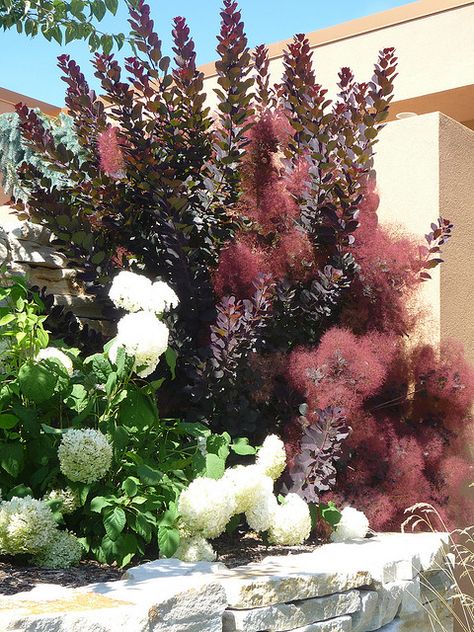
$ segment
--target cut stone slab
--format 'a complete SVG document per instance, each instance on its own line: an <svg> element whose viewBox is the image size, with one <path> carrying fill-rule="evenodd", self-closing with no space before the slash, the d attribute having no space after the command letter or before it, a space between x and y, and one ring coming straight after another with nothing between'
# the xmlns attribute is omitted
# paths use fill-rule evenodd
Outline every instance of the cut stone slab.
<svg viewBox="0 0 474 632"><path fill-rule="evenodd" d="M294 629L292 632L351 632L351 620L350 616L344 616L329 620L312 624Z"/></svg>
<svg viewBox="0 0 474 632"><path fill-rule="evenodd" d="M217 562L207 562L187 563L174 558L168 559L160 559L127 569L122 578L123 580L142 581L162 578L164 577L169 578L193 575L204 575L216 573L227 569L224 564Z"/></svg>
<svg viewBox="0 0 474 632"><path fill-rule="evenodd" d="M359 590L361 602L359 610L354 614L352 616L352 632L366 632L370 624L374 619L376 615L379 596L377 592L370 590Z"/></svg>
<svg viewBox="0 0 474 632"><path fill-rule="evenodd" d="M35 590L0 599L0 630L6 632L135 632L220 632L222 628L222 615L226 605L225 593L221 586L205 577L193 576L167 577L164 572L160 578L140 581L125 580L92 585L79 589L66 589L50 585L48 592Z"/></svg>
<svg viewBox="0 0 474 632"><path fill-rule="evenodd" d="M329 595L340 592L344 592L370 583L370 575L365 571L352 571L346 572L337 568L327 569L319 569L316 559L301 555L283 557L231 569L216 575L226 592L229 607L235 609L246 609L277 604Z"/></svg>
<svg viewBox="0 0 474 632"><path fill-rule="evenodd" d="M9 243L12 261L19 263L27 263L50 268L62 268L66 266L66 258L51 247L27 241L20 241L12 236L10 236Z"/></svg>
<svg viewBox="0 0 474 632"><path fill-rule="evenodd" d="M360 606L360 597L358 591L354 590L346 593L337 593L333 595L258 608L243 610L226 610L223 619L223 632L258 632L262 630L270 630L277 632L292 630L299 627L356 612Z"/></svg>
<svg viewBox="0 0 474 632"><path fill-rule="evenodd" d="M423 573L419 578L420 584L420 598L422 603L426 604L440 598L443 599L448 600L453 596L455 587L454 579L450 573L451 572L440 571L436 572Z"/></svg>

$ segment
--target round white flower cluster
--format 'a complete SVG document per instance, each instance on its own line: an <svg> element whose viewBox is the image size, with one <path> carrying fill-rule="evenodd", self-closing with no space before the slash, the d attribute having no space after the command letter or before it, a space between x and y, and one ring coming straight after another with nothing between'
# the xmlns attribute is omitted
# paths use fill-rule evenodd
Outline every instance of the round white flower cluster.
<svg viewBox="0 0 474 632"><path fill-rule="evenodd" d="M69 429L63 436L58 449L58 456L62 473L70 480L89 484L99 480L104 477L110 468L112 461L113 449L106 436L94 429Z"/></svg>
<svg viewBox="0 0 474 632"><path fill-rule="evenodd" d="M178 506L178 510L187 529L193 534L199 534L205 538L214 538L223 533L231 517L235 514L236 502L232 487L223 479L217 480L204 477L198 477L180 495Z"/></svg>
<svg viewBox="0 0 474 632"><path fill-rule="evenodd" d="M0 553L13 555L24 553L36 554L47 546L55 534L57 527L52 511L43 501L33 499L30 495L23 498L15 497L8 501L0 502Z"/></svg>
<svg viewBox="0 0 474 632"><path fill-rule="evenodd" d="M77 565L80 561L83 553L83 549L82 545L76 536L66 531L61 531L57 530L53 536L47 547L34 556L33 561L37 566L50 569L62 569Z"/></svg>
<svg viewBox="0 0 474 632"><path fill-rule="evenodd" d="M161 314L164 312L176 307L179 303L177 295L165 282L159 281L152 283L147 277L128 271L121 271L114 279L109 293L109 297L116 306L130 312L149 311L156 314Z"/></svg>
<svg viewBox="0 0 474 632"><path fill-rule="evenodd" d="M155 370L161 356L166 350L168 346L169 332L167 326L157 317L177 306L179 302L177 295L166 283L159 281L152 283L147 277L127 271L121 271L114 279L110 290L109 296L116 306L130 312L119 321L117 336L109 350L109 356L112 362L116 362L118 348L123 347L127 354L135 358L134 371L141 377L147 377Z"/></svg>
<svg viewBox="0 0 474 632"><path fill-rule="evenodd" d="M310 536L311 522L309 509L305 501L295 494L289 494L280 506L273 492L274 480L280 476L286 466L286 457L283 442L272 434L265 440L254 465L238 466L227 470L221 479L197 478L181 494L178 504L178 509L184 528L182 542L175 555L185 561L197 561L201 559L210 559L212 548L205 538L214 538L221 534L232 516L244 513L249 527L258 532L268 532L270 539L274 544L287 545L299 545Z"/></svg>
<svg viewBox="0 0 474 632"><path fill-rule="evenodd" d="M356 538L365 538L369 529L369 521L363 512L351 507L347 507L342 510L340 520L331 536L331 540L334 542L341 542Z"/></svg>
<svg viewBox="0 0 474 632"><path fill-rule="evenodd" d="M61 504L60 511L64 514L70 514L74 512L80 506L79 499L77 495L74 491L69 488L65 489L66 490L54 489L47 494L43 497L43 500L59 501Z"/></svg>
<svg viewBox="0 0 474 632"><path fill-rule="evenodd" d="M288 546L302 544L309 537L311 529L311 519L308 506L304 500L296 494L290 492L285 498L282 504L277 507L273 514L273 518L269 530L269 539L273 544L286 545Z"/></svg>
<svg viewBox="0 0 474 632"><path fill-rule="evenodd" d="M278 507L278 503L274 494L270 493L262 498L247 510L245 514L248 525L253 530L257 532L264 532L269 529L273 521L274 515Z"/></svg>
<svg viewBox="0 0 474 632"><path fill-rule="evenodd" d="M73 373L73 362L65 353L58 349L54 347L46 347L48 348L41 349L36 356L36 361L39 362L43 360L51 360L59 362L64 368L67 372L70 377Z"/></svg>
<svg viewBox="0 0 474 632"><path fill-rule="evenodd" d="M191 562L206 561L211 562L216 559L216 553L210 543L203 537L199 535L182 537L178 548L174 556L184 562Z"/></svg>
<svg viewBox="0 0 474 632"><path fill-rule="evenodd" d="M146 377L154 371L159 361L160 356L165 352L168 346L169 331L165 324L159 320L151 312L141 311L136 313L128 314L121 319L118 324L118 334L109 350L109 356L112 362L116 361L118 349L123 346L127 354L135 358L134 369L140 377Z"/></svg>
<svg viewBox="0 0 474 632"><path fill-rule="evenodd" d="M264 441L262 446L257 455L256 464L265 474L275 481L281 476L286 466L286 453L283 441L275 435L269 435Z"/></svg>
<svg viewBox="0 0 474 632"><path fill-rule="evenodd" d="M239 465L226 471L222 480L230 484L234 492L236 503L236 514L245 513L255 506L255 504L272 494L273 488L273 482L271 478L263 474L259 468L255 465L245 466Z"/></svg>

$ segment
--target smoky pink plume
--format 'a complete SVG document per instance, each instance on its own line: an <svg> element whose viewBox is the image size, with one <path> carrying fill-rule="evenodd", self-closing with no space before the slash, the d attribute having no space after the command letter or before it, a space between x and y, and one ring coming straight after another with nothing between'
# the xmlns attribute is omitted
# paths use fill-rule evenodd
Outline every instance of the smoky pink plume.
<svg viewBox="0 0 474 632"><path fill-rule="evenodd" d="M117 128L110 126L98 135L98 146L100 158L100 166L103 172L115 179L119 179L125 177L125 165L122 150L119 141Z"/></svg>

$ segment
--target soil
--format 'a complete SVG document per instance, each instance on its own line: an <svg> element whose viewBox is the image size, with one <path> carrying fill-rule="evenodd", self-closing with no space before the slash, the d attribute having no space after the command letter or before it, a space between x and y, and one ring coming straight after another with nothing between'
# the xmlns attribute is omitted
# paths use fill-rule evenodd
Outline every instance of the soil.
<svg viewBox="0 0 474 632"><path fill-rule="evenodd" d="M18 563L18 559L3 557L0 560L0 594L9 595L30 590L37 584L41 583L56 584L69 587L79 587L92 583L119 580L123 574L123 570L113 566L103 565L93 561L82 561L76 568L51 570Z"/></svg>
<svg viewBox="0 0 474 632"><path fill-rule="evenodd" d="M83 561L75 568L54 570L39 568L20 562L18 558L0 557L0 595L12 595L16 593L30 590L37 584L42 583L55 584L67 587L78 587L97 582L116 581L120 579L125 569L120 569L114 566L100 564L93 561ZM266 546L261 539L251 534L240 534L232 536L225 535L213 542L218 555L217 561L222 562L230 568L259 561L268 556L277 555L287 555L305 552L311 552L322 543L318 540L309 541L303 545L290 547L282 546ZM136 562L131 565L139 564Z"/></svg>

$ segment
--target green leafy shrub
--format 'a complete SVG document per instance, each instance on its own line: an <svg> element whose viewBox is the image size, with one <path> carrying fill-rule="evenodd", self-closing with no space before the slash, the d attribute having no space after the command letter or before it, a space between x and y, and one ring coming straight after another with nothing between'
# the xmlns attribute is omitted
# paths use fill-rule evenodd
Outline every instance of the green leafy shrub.
<svg viewBox="0 0 474 632"><path fill-rule="evenodd" d="M49 336L43 325L42 305L38 296L29 292L21 279L14 279L12 285L0 289L0 331L3 344L0 368L0 486L6 499L31 496L44 499L54 512L59 523L79 536L85 549L99 560L125 564L148 547L160 547L162 554L171 554L178 543L173 529L162 529L158 542L159 525L168 525L166 514L192 476L195 460L199 454L196 439L210 433L197 425L190 426L176 420L160 418L156 397L162 381L144 382L136 377L134 360L119 344L112 363L110 350L84 358L74 349L48 347ZM172 351L166 353L170 368L174 368ZM46 563L49 553L41 550L41 564ZM0 543L0 550L16 552L10 547ZM63 548L66 535L54 545ZM25 552L38 553L30 547Z"/></svg>

